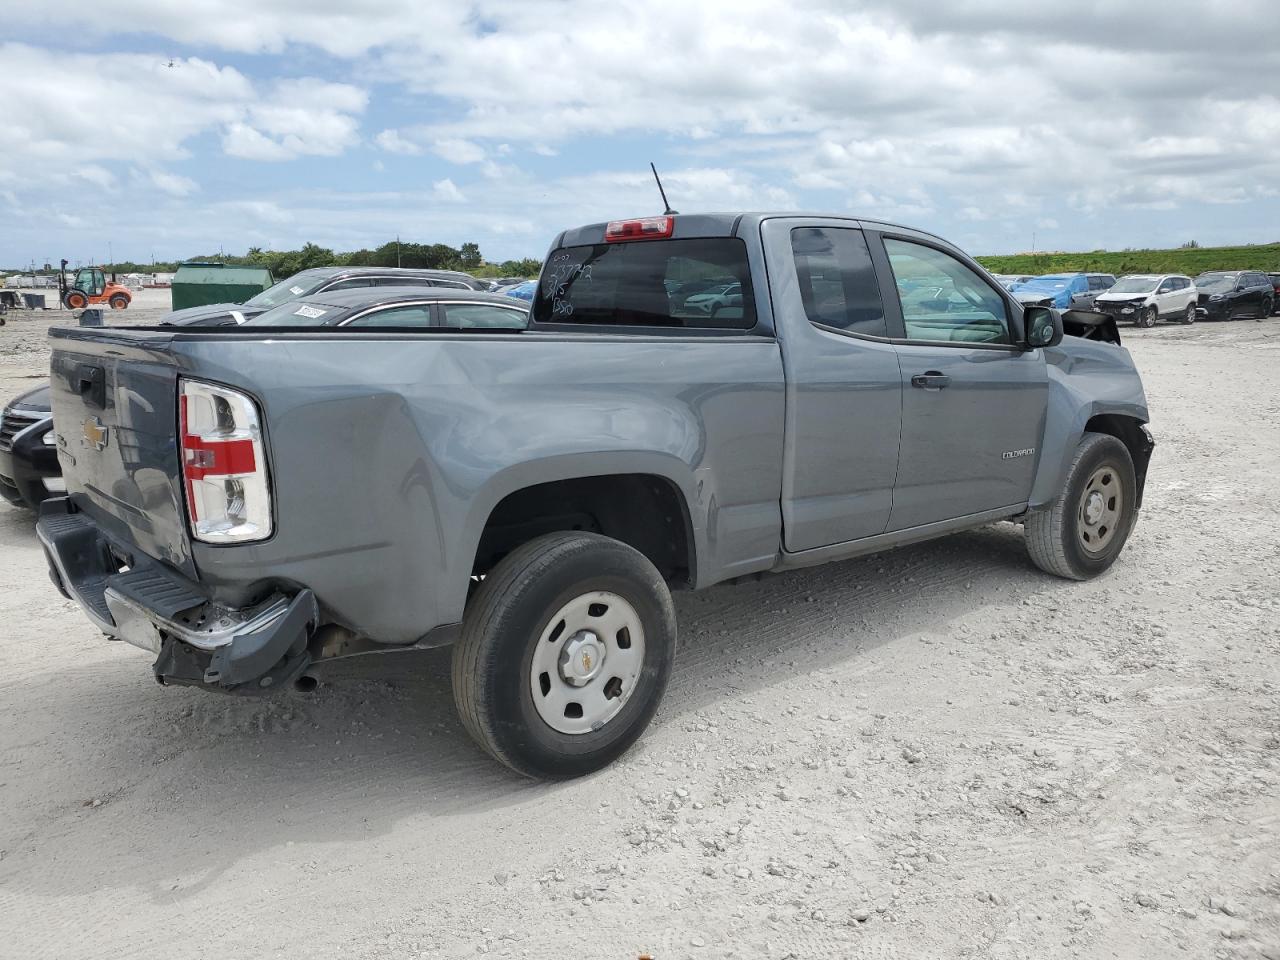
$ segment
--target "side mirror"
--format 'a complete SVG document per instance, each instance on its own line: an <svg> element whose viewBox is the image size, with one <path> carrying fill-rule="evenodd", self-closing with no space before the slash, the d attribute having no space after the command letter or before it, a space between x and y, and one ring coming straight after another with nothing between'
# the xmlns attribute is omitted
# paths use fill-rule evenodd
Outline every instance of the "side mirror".
<svg viewBox="0 0 1280 960"><path fill-rule="evenodd" d="M1026 332L1026 344L1028 349L1032 349L1056 346L1062 341L1064 334L1061 314L1057 310L1040 306L1029 306L1024 309L1024 328Z"/></svg>

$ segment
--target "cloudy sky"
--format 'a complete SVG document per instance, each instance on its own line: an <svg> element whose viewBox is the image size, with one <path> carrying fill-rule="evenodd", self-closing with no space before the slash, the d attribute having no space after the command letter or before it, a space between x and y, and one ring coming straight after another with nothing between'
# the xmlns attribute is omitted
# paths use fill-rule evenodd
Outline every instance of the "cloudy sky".
<svg viewBox="0 0 1280 960"><path fill-rule="evenodd" d="M887 218L933 230L980 254L1044 250L1280 241L1280 42L1273 0L1202 2L921 0L786 3L697 0L384 0L94 0L0 0L7 41L0 43L0 265L57 259L148 259L316 242L345 251L400 236L423 243L476 241L489 259L541 255L558 228L617 216L661 212L646 164L656 160L677 209L810 209Z"/></svg>

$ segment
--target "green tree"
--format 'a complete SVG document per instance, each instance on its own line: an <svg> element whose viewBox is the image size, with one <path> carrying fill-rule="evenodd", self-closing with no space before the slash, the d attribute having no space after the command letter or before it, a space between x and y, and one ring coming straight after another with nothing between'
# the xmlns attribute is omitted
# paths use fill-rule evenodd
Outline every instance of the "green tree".
<svg viewBox="0 0 1280 960"><path fill-rule="evenodd" d="M463 270L471 270L477 268L482 263L482 259L479 247L475 242L468 242L462 244L459 250L458 260Z"/></svg>

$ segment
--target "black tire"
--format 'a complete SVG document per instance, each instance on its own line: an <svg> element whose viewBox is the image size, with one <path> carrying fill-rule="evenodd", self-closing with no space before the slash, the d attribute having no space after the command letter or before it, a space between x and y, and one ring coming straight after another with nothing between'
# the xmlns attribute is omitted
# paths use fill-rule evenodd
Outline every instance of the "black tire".
<svg viewBox="0 0 1280 960"><path fill-rule="evenodd" d="M618 541L588 532L544 535L516 549L491 570L468 604L461 637L453 652L452 683L459 714L468 733L495 759L527 777L564 780L590 773L611 763L637 740L651 720L665 691L676 649L676 621L670 593L659 572L642 553ZM589 732L566 734L552 728L537 712L530 683L534 652L553 615L574 598L593 591L606 591L624 598L637 613L644 632L643 657L635 685L617 714Z"/></svg>
<svg viewBox="0 0 1280 960"><path fill-rule="evenodd" d="M1183 319L1184 324L1189 325L1195 323L1196 313L1196 306L1194 302L1187 306Z"/></svg>
<svg viewBox="0 0 1280 960"><path fill-rule="evenodd" d="M1145 309L1139 314L1138 325L1144 328L1151 328L1156 325L1158 318L1158 310L1154 305Z"/></svg>
<svg viewBox="0 0 1280 960"><path fill-rule="evenodd" d="M66 306L70 309L85 309L88 305L88 297L82 291L74 290L67 294L65 300Z"/></svg>
<svg viewBox="0 0 1280 960"><path fill-rule="evenodd" d="M1041 570L1067 579L1086 580L1101 574L1114 563L1130 534L1137 518L1136 501L1137 488L1132 458L1124 444L1112 436L1090 432L1084 434L1069 468L1062 492L1048 508L1029 515L1024 524L1025 541L1031 559ZM1110 535L1098 550L1087 549L1088 524L1084 520L1086 487L1100 471L1107 471L1119 487L1119 518L1110 530Z"/></svg>
<svg viewBox="0 0 1280 960"><path fill-rule="evenodd" d="M112 310L121 310L127 308L130 302L128 298L122 295L118 295L110 297L109 304Z"/></svg>
<svg viewBox="0 0 1280 960"><path fill-rule="evenodd" d="M1270 317L1273 312L1273 302L1269 299L1263 301L1261 309L1259 313L1259 319L1264 319Z"/></svg>

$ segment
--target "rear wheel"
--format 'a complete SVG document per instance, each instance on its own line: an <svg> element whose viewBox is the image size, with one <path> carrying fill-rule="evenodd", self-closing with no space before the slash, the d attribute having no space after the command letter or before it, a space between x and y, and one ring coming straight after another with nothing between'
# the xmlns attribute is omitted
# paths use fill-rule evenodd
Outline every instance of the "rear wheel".
<svg viewBox="0 0 1280 960"><path fill-rule="evenodd" d="M454 650L452 676L455 699L464 725L473 738L496 759L525 776L552 779L580 776L606 766L629 748L647 727L665 690L675 652L676 624L670 593L659 572L645 556L621 542L595 534L550 534L525 544L503 559L487 576L468 605L461 638Z"/></svg>
<svg viewBox="0 0 1280 960"><path fill-rule="evenodd" d="M1146 328L1150 328L1155 326L1158 318L1158 311L1155 306L1151 306L1142 311L1139 317L1139 326Z"/></svg>
<svg viewBox="0 0 1280 960"><path fill-rule="evenodd" d="M1261 309L1259 313L1259 319L1270 317L1273 312L1273 302L1270 298L1263 301Z"/></svg>
<svg viewBox="0 0 1280 960"><path fill-rule="evenodd" d="M1118 557L1136 521L1137 509L1137 487L1132 459L1125 445L1114 436L1086 432L1070 465L1062 492L1049 508L1030 515L1023 525L1029 556L1040 569L1068 579L1085 580L1104 572Z"/></svg>
<svg viewBox="0 0 1280 960"><path fill-rule="evenodd" d="M83 309L88 306L88 296L81 291L77 290L73 290L67 293L65 300L66 305L70 310Z"/></svg>
<svg viewBox="0 0 1280 960"><path fill-rule="evenodd" d="M121 310L126 308L129 304L129 299L123 295L113 295L109 301L110 307L114 310Z"/></svg>
<svg viewBox="0 0 1280 960"><path fill-rule="evenodd" d="M1194 303L1190 303L1187 307L1184 313L1183 322L1188 325L1194 323L1196 315L1196 308Z"/></svg>

